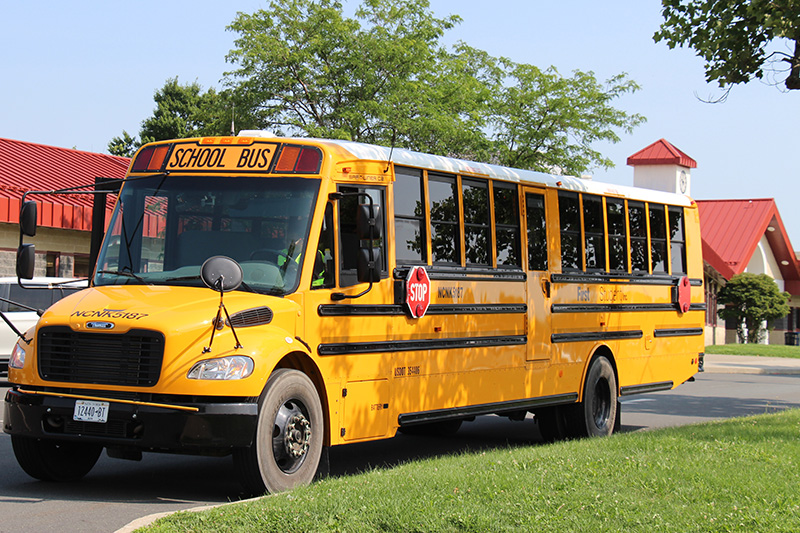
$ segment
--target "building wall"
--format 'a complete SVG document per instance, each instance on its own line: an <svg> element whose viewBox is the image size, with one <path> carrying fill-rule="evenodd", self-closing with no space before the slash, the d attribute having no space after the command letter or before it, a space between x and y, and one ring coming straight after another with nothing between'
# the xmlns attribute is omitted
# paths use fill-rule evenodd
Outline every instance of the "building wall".
<svg viewBox="0 0 800 533"><path fill-rule="evenodd" d="M785 286L779 266L765 235L761 238L744 272L756 274L766 274L773 278L781 291L785 290Z"/></svg>
<svg viewBox="0 0 800 533"><path fill-rule="evenodd" d="M36 237L25 237L23 242L36 245L36 263L35 272L36 276L52 275L66 277L72 277L75 273L76 264L81 265L78 270L84 270L90 251L90 232L86 231L68 230L44 227L38 227ZM19 226L15 224L0 223L0 276L16 276L16 252L20 242ZM49 272L47 263L48 255L51 259L58 257L57 268ZM77 274L84 275L84 271Z"/></svg>

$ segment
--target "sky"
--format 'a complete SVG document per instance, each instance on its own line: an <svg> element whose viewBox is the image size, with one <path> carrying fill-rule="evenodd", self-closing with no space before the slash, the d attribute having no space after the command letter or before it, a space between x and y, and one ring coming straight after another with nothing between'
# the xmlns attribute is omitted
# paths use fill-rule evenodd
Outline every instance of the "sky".
<svg viewBox="0 0 800 533"><path fill-rule="evenodd" d="M785 92L760 81L734 87L725 103L711 104L702 101L722 95L716 84L705 83L703 61L689 49L672 49L651 39L662 21L659 0L496 0L488 3L471 0L431 0L431 8L438 17L457 14L464 20L444 36L446 45L461 41L494 55L543 68L553 66L566 76L575 70L592 71L600 81L624 72L642 87L637 93L624 95L612 105L648 119L631 134L620 133L620 143L594 145L615 163L614 169L594 169L592 179L631 186L634 170L626 164L626 158L663 137L699 163L691 172L691 193L695 199L774 198L794 248L800 251L800 226L797 122L800 118L800 91ZM176 75L181 83L198 82L205 89L222 87L223 73L236 67L224 61L238 34L225 30L239 12L249 13L269 7L265 0L214 0L58 1L29 0L24 2L0 1L0 137L107 154L107 143L124 130L134 135L154 109L153 94ZM345 11L352 13L358 2L345 0Z"/></svg>

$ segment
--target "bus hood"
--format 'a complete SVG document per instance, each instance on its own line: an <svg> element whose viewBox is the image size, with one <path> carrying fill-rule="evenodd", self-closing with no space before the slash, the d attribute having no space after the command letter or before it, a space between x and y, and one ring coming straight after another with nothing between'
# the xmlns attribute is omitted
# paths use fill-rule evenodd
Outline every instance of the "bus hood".
<svg viewBox="0 0 800 533"><path fill-rule="evenodd" d="M208 288L143 285L120 285L89 288L62 300L50 307L42 316L39 325L69 325L74 331L105 331L111 333L123 333L132 329L142 329L162 331L167 336L199 329L208 330L218 311L220 299L220 294ZM238 291L225 293L223 301L228 314L235 320L237 313L263 308L269 308L270 323L278 325L293 334L299 306L290 299Z"/></svg>

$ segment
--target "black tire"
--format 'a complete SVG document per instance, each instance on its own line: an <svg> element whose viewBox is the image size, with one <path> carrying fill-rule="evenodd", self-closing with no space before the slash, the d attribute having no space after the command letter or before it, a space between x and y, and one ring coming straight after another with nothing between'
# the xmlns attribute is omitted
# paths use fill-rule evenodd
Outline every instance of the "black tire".
<svg viewBox="0 0 800 533"><path fill-rule="evenodd" d="M456 435L464 420L458 419L456 420L450 420L400 427L399 431L405 435L422 436L433 436L446 437Z"/></svg>
<svg viewBox="0 0 800 533"><path fill-rule="evenodd" d="M324 416L318 392L309 378L300 371L288 369L278 369L270 377L260 400L258 422L253 444L248 448L235 450L233 456L235 467L244 488L249 494L277 493L310 483L314 478L319 467L324 437Z"/></svg>
<svg viewBox="0 0 800 533"><path fill-rule="evenodd" d="M588 371L584 387L583 401L575 407L574 416L570 425L576 436L581 437L607 436L612 434L616 425L618 408L617 385L613 367L606 357L600 356L593 361Z"/></svg>
<svg viewBox="0 0 800 533"><path fill-rule="evenodd" d="M44 481L57 481L62 482L79 480L85 476L95 465L102 451L103 446L76 442L67 442L55 440L45 440L12 435L12 447L16 458L19 464L26 473L32 477Z"/></svg>
<svg viewBox="0 0 800 533"><path fill-rule="evenodd" d="M537 409L535 412L535 419L544 442L549 443L573 437L570 427L570 412L574 405L567 406L556 406Z"/></svg>

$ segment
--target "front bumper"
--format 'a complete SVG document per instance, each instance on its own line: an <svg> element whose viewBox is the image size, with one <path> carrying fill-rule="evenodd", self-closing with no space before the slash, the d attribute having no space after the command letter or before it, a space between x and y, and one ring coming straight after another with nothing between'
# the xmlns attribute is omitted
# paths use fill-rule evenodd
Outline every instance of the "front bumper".
<svg viewBox="0 0 800 533"><path fill-rule="evenodd" d="M257 422L258 406L255 400L229 403L171 401L172 405L196 409L192 411L177 410L166 405L145 405L139 402L121 403L111 398L107 423L79 422L72 420L76 398L60 396L56 393L45 395L26 392L15 387L7 391L5 399L4 432L13 435L37 438L94 443L109 447L132 447L147 451L166 451L182 453L219 453L233 448L250 446L254 438Z"/></svg>

